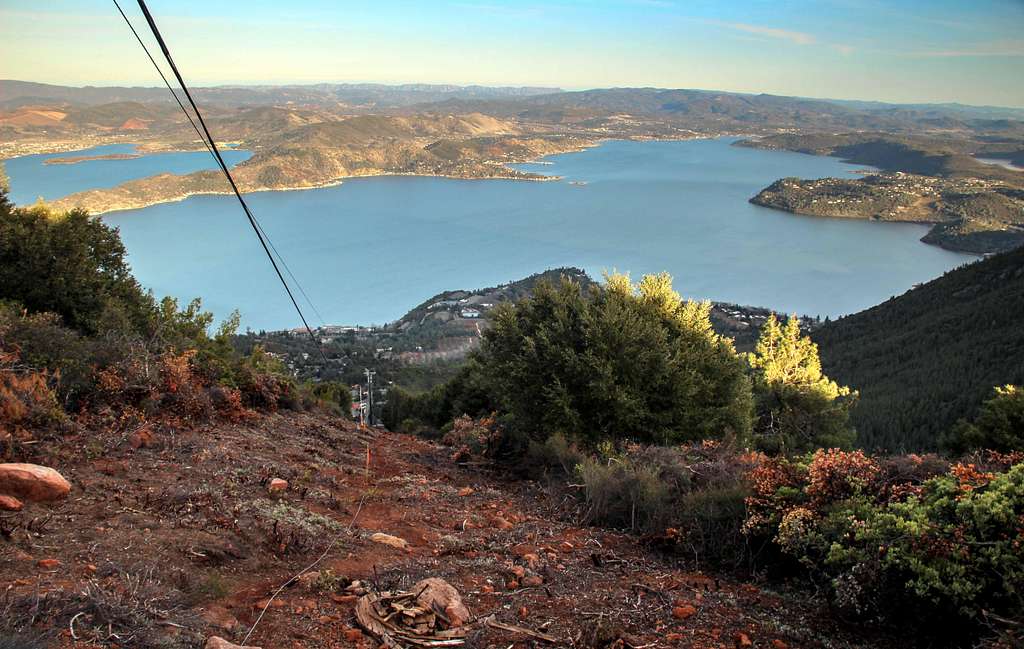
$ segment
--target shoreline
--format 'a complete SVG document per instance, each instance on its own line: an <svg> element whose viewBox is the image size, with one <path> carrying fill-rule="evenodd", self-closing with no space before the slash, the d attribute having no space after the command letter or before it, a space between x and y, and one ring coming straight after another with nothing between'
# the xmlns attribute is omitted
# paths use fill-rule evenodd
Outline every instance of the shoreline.
<svg viewBox="0 0 1024 649"><path fill-rule="evenodd" d="M263 187L244 190L243 194L270 192L283 192L322 189L340 185L347 181L363 178L392 177L407 177L440 178L455 180L503 180L545 182L556 182L564 180L563 176L520 171L509 165L534 164L554 165L545 159L552 156L583 152L613 141L652 141L675 142L718 139L725 137L744 137L733 133L723 133L715 135L697 135L662 137L597 137L586 144L570 147L565 150L547 153L531 159L519 161L489 161L485 163L522 175L491 174L475 176L439 173L389 172L355 174L339 177L322 183L276 187ZM152 201L141 201L136 205L114 207L88 210L91 215L98 216L120 212L145 209L154 206L181 202L194 196L211 196L234 195L230 190L218 191L192 191L160 198ZM168 148L167 144L118 142L135 146L137 152L155 153L160 152L192 152L197 150ZM75 194L97 191L109 191L128 183L122 183L114 187L87 190L46 202L59 205ZM95 159L106 159L108 156L83 156L83 159L72 162L53 164L75 164ZM240 142L223 142L225 146L240 146ZM57 209L74 209L75 205L62 205ZM93 144L87 149L114 143ZM84 149L65 149L61 147L63 153ZM109 155L144 155L145 153ZM182 178L188 177L174 174L169 174Z"/></svg>
<svg viewBox="0 0 1024 649"><path fill-rule="evenodd" d="M393 172L374 174L361 174L340 177L334 180L319 184L306 186L268 187L250 189L242 191L243 195L272 192L287 192L324 189L339 186L347 182L364 178L403 177L438 178L453 180L503 180L537 182L548 182L564 180L562 176L517 177L513 176L462 176L442 174L428 174ZM100 216L113 213L145 209L159 205L181 202L193 196L231 196L235 193L231 191L196 191L162 199L143 205L128 207L120 207L101 210L90 210L89 215L94 216ZM57 203L65 199L61 198L50 203Z"/></svg>

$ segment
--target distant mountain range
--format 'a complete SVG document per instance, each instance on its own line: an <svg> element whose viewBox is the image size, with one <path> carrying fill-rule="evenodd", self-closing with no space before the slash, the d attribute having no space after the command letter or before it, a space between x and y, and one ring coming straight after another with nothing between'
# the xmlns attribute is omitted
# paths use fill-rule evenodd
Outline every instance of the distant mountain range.
<svg viewBox="0 0 1024 649"><path fill-rule="evenodd" d="M620 110L627 113L719 113L736 116L771 109L797 110L846 116L863 113L899 120L908 118L999 119L1024 120L1024 109L947 103L937 104L894 104L872 101L820 99L693 89L615 88L572 91L546 87L496 87L475 85L342 83L338 84L232 85L195 87L197 97L215 103L232 106L292 103L316 105L326 102L378 108L395 108L449 101L511 101L522 106L573 109ZM74 87L13 80L0 80L0 107L9 109L39 103L98 104L129 101L142 102L172 102L168 92L163 87Z"/></svg>
<svg viewBox="0 0 1024 649"><path fill-rule="evenodd" d="M390 85L361 83L355 84L277 85L193 87L197 98L226 106L257 105L345 103L357 106L394 107L441 101L454 98L471 99L515 98L560 92L558 88L467 86L419 84ZM0 80L0 107L10 109L39 103L100 104L119 102L172 102L169 92L164 87L74 87L13 80Z"/></svg>

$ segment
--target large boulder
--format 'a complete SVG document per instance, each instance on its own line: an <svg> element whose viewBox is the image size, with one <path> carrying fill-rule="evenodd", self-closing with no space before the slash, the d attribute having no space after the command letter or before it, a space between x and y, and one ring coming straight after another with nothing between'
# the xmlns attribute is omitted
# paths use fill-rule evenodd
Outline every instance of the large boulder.
<svg viewBox="0 0 1024 649"><path fill-rule="evenodd" d="M21 500L40 502L59 500L70 492L70 484L60 473L51 468L33 464L21 463L5 463L0 465L0 494L9 495Z"/></svg>

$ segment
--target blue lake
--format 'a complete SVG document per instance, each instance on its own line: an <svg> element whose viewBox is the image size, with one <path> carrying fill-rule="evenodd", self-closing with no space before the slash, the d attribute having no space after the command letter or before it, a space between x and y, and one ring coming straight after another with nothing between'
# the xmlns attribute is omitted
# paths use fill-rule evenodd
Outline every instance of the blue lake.
<svg viewBox="0 0 1024 649"><path fill-rule="evenodd" d="M47 160L73 157L137 153L134 144L112 144L63 153L30 155L5 160L4 165L11 182L11 200L17 205L33 204L40 196L46 200L54 200L83 190L112 187L127 181L163 173L186 174L205 169L215 169L216 165L207 151L187 152L169 152L144 154L137 158L89 160L70 164L46 164ZM224 148L222 155L230 167L251 157L251 152Z"/></svg>
<svg viewBox="0 0 1024 649"><path fill-rule="evenodd" d="M869 307L977 257L942 250L919 242L927 226L798 216L749 204L748 199L778 177L851 176L858 167L830 158L730 146L731 139L672 142L610 142L586 151L549 157L550 164L521 166L566 178L558 182L389 177L354 179L332 188L251 194L249 204L328 324L366 324L390 322L440 290L492 286L556 266L580 266L596 277L614 268L634 274L669 271L684 296L766 306L785 311L832 317ZM245 327L275 329L300 324L234 198L227 196L195 196L184 201L105 215L105 221L120 228L137 278L158 295L203 296L205 306L221 317L239 308Z"/></svg>

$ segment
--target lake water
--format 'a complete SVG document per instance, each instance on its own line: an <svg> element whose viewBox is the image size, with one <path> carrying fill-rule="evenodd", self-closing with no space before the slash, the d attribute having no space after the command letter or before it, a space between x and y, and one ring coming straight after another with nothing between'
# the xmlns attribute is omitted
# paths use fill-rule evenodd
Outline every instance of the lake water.
<svg viewBox="0 0 1024 649"><path fill-rule="evenodd" d="M137 153L134 144L112 144L71 152L22 156L4 161L4 166L11 181L11 200L18 205L31 204L41 197L47 200L54 200L83 190L112 187L127 181L163 173L186 174L201 170L218 168L207 151L189 152L169 152L145 154L137 158L123 159L89 160L71 164L45 164L46 160L71 157ZM250 158L252 153L243 150L223 149L222 154L229 167Z"/></svg>
<svg viewBox="0 0 1024 649"><path fill-rule="evenodd" d="M551 156L545 164L520 167L566 177L558 182L390 177L355 179L327 189L253 193L248 202L328 324L387 323L441 290L493 286L556 266L580 266L597 278L606 268L640 274L669 271L684 296L772 307L784 311L832 317L869 307L976 257L950 252L918 242L927 226L799 216L752 205L747 200L778 177L852 176L857 167L832 158L730 146L730 139L671 142L610 142L583 152ZM245 327L275 329L300 324L236 202L230 196L195 196L184 201L105 215L105 221L120 228L137 278L158 295L200 296L219 317L239 308Z"/></svg>
<svg viewBox="0 0 1024 649"><path fill-rule="evenodd" d="M1024 171L1024 167L1022 167L1015 165L1008 159L996 158L976 157L975 159L985 164L1000 166L1009 169L1019 171Z"/></svg>

